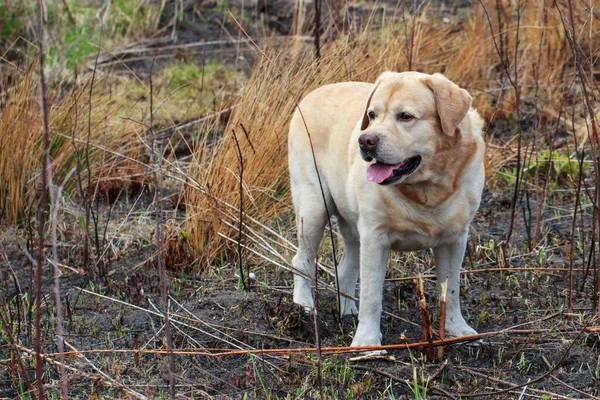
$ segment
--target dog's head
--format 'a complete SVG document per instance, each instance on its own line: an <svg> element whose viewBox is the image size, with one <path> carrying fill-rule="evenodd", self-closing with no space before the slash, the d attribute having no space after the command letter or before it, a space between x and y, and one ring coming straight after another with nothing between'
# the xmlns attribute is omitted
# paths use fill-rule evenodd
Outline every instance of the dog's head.
<svg viewBox="0 0 600 400"><path fill-rule="evenodd" d="M458 125L465 117L471 105L471 97L467 91L460 88L441 74L430 75L416 72L393 73L385 71L377 80L369 96L364 113L358 142L362 158L367 162L376 161L369 166L367 174L368 179L379 184L396 184L406 181L416 182L427 179L431 173L430 169L435 163L436 152L455 136Z"/></svg>

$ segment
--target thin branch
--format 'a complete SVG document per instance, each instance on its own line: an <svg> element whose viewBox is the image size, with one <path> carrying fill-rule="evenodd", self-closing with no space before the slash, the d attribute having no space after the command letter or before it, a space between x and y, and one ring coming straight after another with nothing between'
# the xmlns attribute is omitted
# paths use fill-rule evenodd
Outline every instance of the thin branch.
<svg viewBox="0 0 600 400"><path fill-rule="evenodd" d="M460 274L464 275L468 275L478 273L508 272L530 271L549 272L566 272L570 271L570 268L563 268L541 267L500 267L496 268L489 268L470 270L461 270ZM416 276L412 276L411 277L395 278L391 278L385 280L391 282L412 281L416 279ZM423 275L422 278L425 279L437 279L436 275ZM573 268L573 271L578 271L580 272L586 270L583 268ZM517 256L522 258L522 255Z"/></svg>
<svg viewBox="0 0 600 400"><path fill-rule="evenodd" d="M40 107L42 116L43 132L42 172L41 199L38 212L38 247L36 277L36 292L35 305L36 309L35 326L35 348L36 370L36 379L39 399L42 400L46 399L43 377L43 367L41 337L42 292L45 224L45 211L47 204L47 193L50 169L49 162L49 151L50 143L48 119L48 111L46 101L46 85L44 73L44 37L43 10L42 0L38 0L38 32L39 48L38 52L39 60L39 73ZM67 388L63 387L63 395ZM61 379L61 384L67 381ZM64 376L64 370L61 371Z"/></svg>
<svg viewBox="0 0 600 400"><path fill-rule="evenodd" d="M52 214L51 223L51 233L52 249L54 269L54 287L56 314L59 357L60 367L59 365L62 395L64 400L68 399L68 385L66 373L64 365L64 341L63 312L61 299L60 280L60 276L59 259L57 249L57 235L58 215L62 199L62 193L65 185L77 169L74 166L64 179L62 183L58 188L54 188L51 192L52 196L51 203Z"/></svg>
<svg viewBox="0 0 600 400"><path fill-rule="evenodd" d="M320 46L320 42L321 20L321 0L314 0L315 14L314 41L315 53L315 57L317 60L321 57Z"/></svg>
<svg viewBox="0 0 600 400"><path fill-rule="evenodd" d="M447 285L448 281L446 278L446 281L442 282L440 286L441 286L441 292L439 302L440 302L439 323L439 336L441 340L445 340L445 334L446 314L447 304L446 300L447 290ZM440 346L438 349L438 359L442 360L444 357L444 346Z"/></svg>
<svg viewBox="0 0 600 400"><path fill-rule="evenodd" d="M244 211L243 198L244 200L243 191L243 182L244 162L243 157L239 143L234 129L232 129L232 132L238 155L239 169L239 225L238 244L237 248L239 269L239 276L244 290L247 291L249 288L246 283L243 267L242 249L243 227L243 221Z"/></svg>
<svg viewBox="0 0 600 400"><path fill-rule="evenodd" d="M418 303L418 308L421 316L422 330L422 341L430 343L427 349L426 354L429 361L433 361L434 357L434 350L432 344L433 339L433 335L429 313L427 309L426 298L425 300L423 281L421 275L418 275L416 281L416 288ZM439 338L442 340L445 338L441 337Z"/></svg>
<svg viewBox="0 0 600 400"><path fill-rule="evenodd" d="M130 353L164 355L171 353L179 355L196 355L215 358L255 354L284 355L293 354L299 354L318 353L319 347L305 347L300 348L260 349L235 349L213 348L187 348L167 350L113 349L94 349L65 352L65 355L92 354L101 354L105 353L109 354ZM412 343L391 344L378 346L342 347L321 347L322 354L326 355L360 353L367 351L396 350L402 350L418 348L428 346L430 342L416 342ZM431 344L435 347L443 345L448 346L453 344L473 342L483 338L508 333L504 331L494 331L480 334L458 337L448 338L444 340L433 340ZM532 334L537 334L537 331L531 331Z"/></svg>
<svg viewBox="0 0 600 400"><path fill-rule="evenodd" d="M164 140L156 135L153 128L154 122L153 89L153 77L154 59L150 68L149 78L150 102L149 131L152 142L152 151L151 155L154 159L155 167L154 171L155 175L155 191L154 202L156 209L156 237L157 253L160 281L161 303L163 311L165 315L165 332L169 363L168 375L170 394L171 399L175 399L175 388L173 368L174 366L174 356L172 352L172 339L170 325L168 295L168 286L164 253L165 244L163 231L165 226L163 207L163 181L164 177L162 164L163 156L163 146Z"/></svg>

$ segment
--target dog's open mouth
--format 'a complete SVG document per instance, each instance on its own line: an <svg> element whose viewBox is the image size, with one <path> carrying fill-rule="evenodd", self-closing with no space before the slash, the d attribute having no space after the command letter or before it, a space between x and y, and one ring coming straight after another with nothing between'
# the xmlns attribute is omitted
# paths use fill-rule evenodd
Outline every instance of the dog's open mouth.
<svg viewBox="0 0 600 400"><path fill-rule="evenodd" d="M400 163L393 165L386 164L379 162L369 165L367 172L367 180L380 184L388 184L398 180L414 172L421 162L422 157L418 155L410 158L406 159Z"/></svg>

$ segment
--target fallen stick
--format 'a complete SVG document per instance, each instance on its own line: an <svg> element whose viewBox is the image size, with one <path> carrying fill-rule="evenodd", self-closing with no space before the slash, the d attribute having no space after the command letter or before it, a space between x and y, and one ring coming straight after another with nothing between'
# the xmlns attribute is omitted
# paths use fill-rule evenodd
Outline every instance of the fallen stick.
<svg viewBox="0 0 600 400"><path fill-rule="evenodd" d="M587 327L586 326L585 331L589 332L594 333L600 332L600 326L590 326L592 327Z"/></svg>
<svg viewBox="0 0 600 400"><path fill-rule="evenodd" d="M521 271L558 272L568 272L570 268L550 268L534 267L530 268L524 267L504 267L500 268L487 268L471 270L461 270L460 274L490 273L493 272L517 272ZM418 277L413 276L411 277L395 278L391 278L384 280L387 282L398 282L415 280ZM436 275L432 274L430 275L421 275L422 279L436 279ZM573 271L580 272L586 271L584 268L573 268Z"/></svg>
<svg viewBox="0 0 600 400"><path fill-rule="evenodd" d="M429 346L430 344L434 347L445 345L476 341L482 338L495 335L510 333L505 331L490 332L441 340L433 340L430 342L421 342L372 346L350 347L321 347L323 354L331 355L334 354L355 353L380 350L402 350ZM271 354L280 355L304 353L318 353L318 347L310 347L308 348L261 349L251 349L247 350L215 348L195 348L173 349L173 354L182 355L196 355L210 357L223 357L248 354ZM102 349L101 349L91 349L87 350L68 351L63 354L68 355L110 353L125 353L154 354L158 355L165 354L169 354L167 350ZM54 356L58 353L49 353L45 356ZM0 346L1 349L6 346Z"/></svg>

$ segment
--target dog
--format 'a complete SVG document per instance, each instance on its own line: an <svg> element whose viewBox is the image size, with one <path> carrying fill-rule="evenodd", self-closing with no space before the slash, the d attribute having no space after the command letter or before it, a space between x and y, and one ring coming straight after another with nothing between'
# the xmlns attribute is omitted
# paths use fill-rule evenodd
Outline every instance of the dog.
<svg viewBox="0 0 600 400"><path fill-rule="evenodd" d="M326 85L311 92L299 103L291 120L288 140L289 166L293 202L295 207L299 248L292 262L294 273L293 301L309 311L313 309L312 283L316 272L316 255L329 215L336 215L344 246L344 253L338 269L339 289L342 295L339 305L343 314L358 314L358 326L351 346L376 346L381 344L382 292L390 251L412 251L433 248L438 286L447 281L446 333L452 337L478 333L462 317L459 298L460 270L466 248L469 226L480 203L485 179L484 158L485 144L482 136L483 120L471 106L472 96L443 75L412 72L383 72L374 83L349 82ZM354 300L345 296L354 296L360 272L359 312Z"/></svg>

